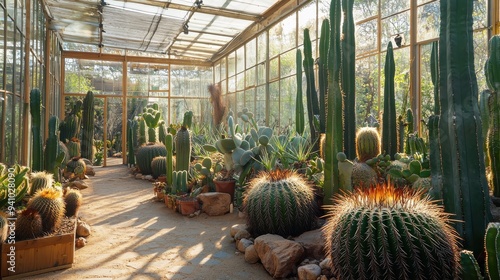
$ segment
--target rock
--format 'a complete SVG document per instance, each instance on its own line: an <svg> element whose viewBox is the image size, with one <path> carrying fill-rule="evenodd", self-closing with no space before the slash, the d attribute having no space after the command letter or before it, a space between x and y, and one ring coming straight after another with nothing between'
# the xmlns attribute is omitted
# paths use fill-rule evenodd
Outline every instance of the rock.
<svg viewBox="0 0 500 280"><path fill-rule="evenodd" d="M76 188L80 190L82 190L88 188L89 186L88 184L81 180L75 180L77 181L68 182L63 184L62 188L68 188L66 187L72 188Z"/></svg>
<svg viewBox="0 0 500 280"><path fill-rule="evenodd" d="M140 173L137 173L135 176L136 179L142 179L143 177L144 176Z"/></svg>
<svg viewBox="0 0 500 280"><path fill-rule="evenodd" d="M202 204L202 211L206 213L211 216L223 215L229 212L230 210L231 197L228 193L212 192L202 193L198 195L198 199Z"/></svg>
<svg viewBox="0 0 500 280"><path fill-rule="evenodd" d="M235 236L234 235L235 240L240 240L246 238L244 239L249 239L251 238L251 234L245 229L238 231Z"/></svg>
<svg viewBox="0 0 500 280"><path fill-rule="evenodd" d="M319 265L321 269L330 269L331 267L331 259L329 258L325 258L325 259L321 261Z"/></svg>
<svg viewBox="0 0 500 280"><path fill-rule="evenodd" d="M325 245L325 240L320 229L315 230L306 232L293 239L303 246L305 250L306 257L310 259L322 259L325 255L323 247L324 243Z"/></svg>
<svg viewBox="0 0 500 280"><path fill-rule="evenodd" d="M79 237L86 237L90 235L91 233L91 229L89 225L86 222L79 220L78 219L76 231L76 235Z"/></svg>
<svg viewBox="0 0 500 280"><path fill-rule="evenodd" d="M79 237L75 242L75 246L78 248L84 247L85 246L87 242L85 238L83 237Z"/></svg>
<svg viewBox="0 0 500 280"><path fill-rule="evenodd" d="M145 180L152 181L154 181L154 179L152 175L146 175L142 178Z"/></svg>
<svg viewBox="0 0 500 280"><path fill-rule="evenodd" d="M258 237L255 240L254 246L263 265L270 275L275 278L282 278L286 277L294 271L294 267L303 259L304 253L304 248L298 243L294 241L285 239L278 235L267 234Z"/></svg>
<svg viewBox="0 0 500 280"><path fill-rule="evenodd" d="M88 168L88 166L93 166L92 162L88 159L86 158L82 158L82 159Z"/></svg>
<svg viewBox="0 0 500 280"><path fill-rule="evenodd" d="M239 241L237 244L237 248L240 252L244 253L247 247L254 244L253 243L253 242L247 239L244 238L240 240Z"/></svg>
<svg viewBox="0 0 500 280"><path fill-rule="evenodd" d="M246 230L247 226L244 224L236 224L231 227L230 232L231 237L235 237L236 233L240 231L241 230Z"/></svg>
<svg viewBox="0 0 500 280"><path fill-rule="evenodd" d="M86 171L85 175L95 176L95 171L93 166L89 165L86 166Z"/></svg>
<svg viewBox="0 0 500 280"><path fill-rule="evenodd" d="M245 261L252 264L255 263L257 263L260 259L256 250L255 249L254 245L252 244L245 249Z"/></svg>
<svg viewBox="0 0 500 280"><path fill-rule="evenodd" d="M305 265L298 268L298 276L299 280L316 280L321 274L321 269L318 265L312 264L307 264L309 265Z"/></svg>
<svg viewBox="0 0 500 280"><path fill-rule="evenodd" d="M326 275L322 275L318 278L316 279L318 280L328 280L328 277Z"/></svg>

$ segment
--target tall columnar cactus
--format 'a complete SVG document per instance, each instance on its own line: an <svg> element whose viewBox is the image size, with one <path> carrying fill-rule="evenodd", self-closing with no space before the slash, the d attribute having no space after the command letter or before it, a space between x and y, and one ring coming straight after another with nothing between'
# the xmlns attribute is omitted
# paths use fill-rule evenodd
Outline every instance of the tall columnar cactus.
<svg viewBox="0 0 500 280"><path fill-rule="evenodd" d="M331 260L334 276L338 279L455 279L459 269L458 256L459 258L456 233L450 225L448 216L441 207L422 196L422 192L417 192L407 189L397 189L393 187L383 185L366 189L359 189L354 192L337 197L336 202L329 210L329 216L323 230L326 241L326 251Z"/></svg>
<svg viewBox="0 0 500 280"><path fill-rule="evenodd" d="M342 31L343 38L340 42L341 46L342 63L341 64L341 87L343 95L344 123L344 151L348 158L351 159L355 157L356 118L355 101L355 67L356 63L355 52L355 40L353 10L353 6L354 0L342 0L342 11L344 16L343 20Z"/></svg>
<svg viewBox="0 0 500 280"><path fill-rule="evenodd" d="M65 212L65 216L70 217L77 215L79 209L82 203L83 199L82 195L79 190L70 189L64 194Z"/></svg>
<svg viewBox="0 0 500 280"><path fill-rule="evenodd" d="M328 57L330 38L330 30L329 21L326 17L322 22L319 49L319 54L320 56L318 60L318 78L319 90L318 94L319 102L319 133L326 133L326 105L327 101L328 81Z"/></svg>
<svg viewBox="0 0 500 280"><path fill-rule="evenodd" d="M184 114L183 120L183 124L182 125L188 129L191 128L192 124L193 112L191 111L186 111Z"/></svg>
<svg viewBox="0 0 500 280"><path fill-rule="evenodd" d="M439 83L440 79L439 74L439 45L438 41L437 41L432 42L432 43L430 63L431 75L431 80L433 84L434 102L434 112L433 114L437 116L440 112L439 97Z"/></svg>
<svg viewBox="0 0 500 280"><path fill-rule="evenodd" d="M172 134L168 133L165 137L166 157L166 182L167 186L171 186L173 182L173 173L174 169L173 162L173 138Z"/></svg>
<svg viewBox="0 0 500 280"><path fill-rule="evenodd" d="M146 112L143 113L142 116L148 129L147 128L148 138L148 142L157 142L157 134L156 130L159 125L160 125L161 113L157 108L158 108L158 104L154 103L151 107L146 108Z"/></svg>
<svg viewBox="0 0 500 280"><path fill-rule="evenodd" d="M483 141L482 137L480 115L478 107L478 94L476 77L474 67L474 55L472 31L473 17L473 0L464 1L440 1L441 14L439 52L439 117L437 134L440 148L440 154L430 156L441 157L441 186L436 187L442 194L445 211L453 215L453 219L458 220L454 225L462 240L464 249L471 250L478 256L483 250L483 239L486 227L491 218L489 198L482 145Z"/></svg>
<svg viewBox="0 0 500 280"><path fill-rule="evenodd" d="M146 144L146 122L142 116L139 118L138 125L138 130L137 145L140 146Z"/></svg>
<svg viewBox="0 0 500 280"><path fill-rule="evenodd" d="M30 184L29 195L33 195L38 191L48 187L52 187L54 180L53 174L45 172L46 171L38 171L40 172L35 172L31 173L30 178Z"/></svg>
<svg viewBox="0 0 500 280"><path fill-rule="evenodd" d="M406 139L404 149L404 151L407 155L411 155L409 139L410 138L410 134L413 134L414 130L413 129L413 113L411 109L409 107L406 112Z"/></svg>
<svg viewBox="0 0 500 280"><path fill-rule="evenodd" d="M128 156L127 154L128 164L130 166L135 165L136 162L135 157L135 148L137 145L137 128L138 122L134 119L129 119L127 123L128 123L127 128L127 148Z"/></svg>
<svg viewBox="0 0 500 280"><path fill-rule="evenodd" d="M395 65L393 51L392 42L389 42L388 44L384 70L385 75L384 94L383 124L382 131L382 149L385 154L389 154L392 159L397 152L397 132L396 119L395 96L394 85L395 69Z"/></svg>
<svg viewBox="0 0 500 280"><path fill-rule="evenodd" d="M176 163L176 171L189 170L189 167L191 159L191 139L189 131L185 126L182 126L177 133L175 139Z"/></svg>
<svg viewBox="0 0 500 280"><path fill-rule="evenodd" d="M485 65L485 74L488 86L491 92L488 99L489 117L489 127L487 137L487 146L490 163L491 174L490 175L492 188L494 197L500 197L500 36L496 35L490 39L489 53L489 57Z"/></svg>
<svg viewBox="0 0 500 280"><path fill-rule="evenodd" d="M483 148L485 152L485 166L488 167L490 162L489 155L488 147L487 143L489 127L489 120L490 116L488 102L491 92L488 88L487 90L482 90L479 96L479 108L481 116L482 130L483 140Z"/></svg>
<svg viewBox="0 0 500 280"><path fill-rule="evenodd" d="M42 99L40 91L37 89L32 89L30 93L30 103L31 125L32 135L33 139L32 164L31 169L34 171L43 171L43 144L41 132L41 115Z"/></svg>
<svg viewBox="0 0 500 280"><path fill-rule="evenodd" d="M61 149L59 143L59 138L57 134L58 124L59 122L57 116L51 116L49 119L49 131L44 152L44 170L45 170L53 174L56 181L59 181L59 171L60 167L63 163L65 157L65 153Z"/></svg>
<svg viewBox="0 0 500 280"><path fill-rule="evenodd" d="M268 173L263 173L249 182L249 189L244 201L245 210L247 214L247 223L249 231L255 236L270 233L280 235L285 237L298 235L313 228L316 222L314 193L304 178L293 172L288 170L275 170Z"/></svg>
<svg viewBox="0 0 500 280"><path fill-rule="evenodd" d="M140 147L137 151L136 159L138 167L143 175L152 174L151 163L153 159L158 156L166 156L167 152L165 146L162 144L157 144L151 143Z"/></svg>
<svg viewBox="0 0 500 280"><path fill-rule="evenodd" d="M486 231L484 243L485 243L486 257L486 272L490 279L500 279L500 223L489 223Z"/></svg>
<svg viewBox="0 0 500 280"><path fill-rule="evenodd" d="M32 209L38 212L42 219L43 231L46 233L50 233L54 231L60 224L64 215L65 211L65 205L62 196L62 192L54 188L48 188L38 191L33 198L28 202L27 209Z"/></svg>
<svg viewBox="0 0 500 280"><path fill-rule="evenodd" d="M164 156L160 156L153 158L153 159L151 163L152 174L153 178L157 179L160 175L163 175L167 173L165 172L168 172L166 165L166 157Z"/></svg>
<svg viewBox="0 0 500 280"><path fill-rule="evenodd" d="M339 165L337 155L339 152L343 152L343 120L342 93L340 89L340 65L341 61L340 44L340 29L341 15L340 0L332 0L330 7L330 46L328 54L328 83L327 114L325 150L324 193L324 204L331 204L331 198L334 194L339 193L339 189L350 188L350 186L341 186L339 172Z"/></svg>
<svg viewBox="0 0 500 280"><path fill-rule="evenodd" d="M319 105L315 82L314 73L314 60L312 56L312 52L311 41L309 33L309 29L305 28L304 31L304 56L303 65L306 78L306 95L308 116L310 131L311 139L311 143L315 143L313 150L319 150L319 138L317 134L317 129L314 124L316 114L319 115Z"/></svg>
<svg viewBox="0 0 500 280"><path fill-rule="evenodd" d="M42 219L40 215L37 210L31 209L26 209L18 214L15 224L16 232L16 241L31 239L33 239L44 236L43 226L42 223Z"/></svg>
<svg viewBox="0 0 500 280"><path fill-rule="evenodd" d="M94 105L94 96L92 91L88 91L86 96L83 101L82 124L81 154L82 157L87 159L93 162L94 153L93 152L94 130L94 116L95 112Z"/></svg>
<svg viewBox="0 0 500 280"><path fill-rule="evenodd" d="M460 253L460 264L461 268L459 276L460 276L459 279L476 280L482 280L484 279L482 275L477 261L474 256L472 251L464 250L463 249Z"/></svg>
<svg viewBox="0 0 500 280"><path fill-rule="evenodd" d="M380 154L380 137L378 132L376 128L368 127L364 127L359 129L356 136L356 154L359 162L364 162L369 159L376 157Z"/></svg>
<svg viewBox="0 0 500 280"><path fill-rule="evenodd" d="M295 128L296 132L301 136L304 132L305 127L304 112L303 96L302 83L302 54L300 50L301 49L297 49L296 54L296 68L297 66L296 73L297 90L296 99L296 106L295 115L296 113Z"/></svg>
<svg viewBox="0 0 500 280"><path fill-rule="evenodd" d="M75 138L74 138L65 144L68 150L69 157L80 157L81 155L81 146L79 140Z"/></svg>

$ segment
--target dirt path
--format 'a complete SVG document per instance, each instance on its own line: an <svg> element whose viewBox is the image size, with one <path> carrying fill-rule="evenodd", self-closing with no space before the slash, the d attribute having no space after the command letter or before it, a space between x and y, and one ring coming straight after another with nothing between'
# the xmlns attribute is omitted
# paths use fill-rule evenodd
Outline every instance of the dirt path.
<svg viewBox="0 0 500 280"><path fill-rule="evenodd" d="M169 209L162 203L153 201L152 183L142 180L135 180L124 165L105 167L96 169L96 176L87 181L92 186L82 191L85 199L79 215L92 226L93 232L88 239L88 244L75 252L75 260L72 268L40 275L29 279L62 279L66 280L81 279L230 279L272 279L267 273L260 263L251 265L245 262L241 254L236 254L235 246L229 234L229 229L234 224L245 222L235 214L227 214L223 216L211 217L204 214L194 218L187 218Z"/></svg>

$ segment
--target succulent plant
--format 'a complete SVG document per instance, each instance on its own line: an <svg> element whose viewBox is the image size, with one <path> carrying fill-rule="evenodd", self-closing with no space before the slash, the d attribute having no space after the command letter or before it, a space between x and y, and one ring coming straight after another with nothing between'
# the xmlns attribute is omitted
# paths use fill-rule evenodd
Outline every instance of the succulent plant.
<svg viewBox="0 0 500 280"><path fill-rule="evenodd" d="M94 158L93 144L94 138L94 124L95 126L94 119L95 111L94 96L92 91L88 91L83 101L82 124L81 154L81 156L88 159L92 162Z"/></svg>
<svg viewBox="0 0 500 280"><path fill-rule="evenodd" d="M45 188L45 189L38 191L32 199L28 202L27 209L32 209L38 212L42 219L43 231L46 233L50 233L54 231L60 224L64 215L65 211L65 205L62 196L62 192L54 188Z"/></svg>
<svg viewBox="0 0 500 280"><path fill-rule="evenodd" d="M70 157L79 157L81 156L80 149L80 143L78 139L77 138L72 138L68 143L67 141L66 146L68 150L69 156Z"/></svg>
<svg viewBox="0 0 500 280"><path fill-rule="evenodd" d="M66 167L66 172L70 172L75 174L75 176L82 179L85 175L86 171L86 166L85 162L82 158L78 157L74 157L69 161L67 162Z"/></svg>
<svg viewBox="0 0 500 280"><path fill-rule="evenodd" d="M490 279L500 279L500 223L489 223L486 232L485 237L486 261L486 272Z"/></svg>
<svg viewBox="0 0 500 280"><path fill-rule="evenodd" d="M189 170L191 159L191 138L189 130L183 125L176 134L175 140L176 162L176 171Z"/></svg>
<svg viewBox="0 0 500 280"><path fill-rule="evenodd" d="M481 271L472 251L464 250L463 249L460 253L460 267L461 265L460 275L459 279L470 280L480 280L484 279L482 275L481 276Z"/></svg>
<svg viewBox="0 0 500 280"><path fill-rule="evenodd" d="M359 162L364 162L369 159L376 157L380 154L380 146L381 146L379 133L376 128L370 127L364 127L359 129L356 135L356 154Z"/></svg>
<svg viewBox="0 0 500 280"><path fill-rule="evenodd" d="M16 241L18 241L37 238L43 236L44 232L42 223L42 219L39 213L34 209L26 209L18 214L15 224L16 230Z"/></svg>
<svg viewBox="0 0 500 280"><path fill-rule="evenodd" d="M76 215L82 203L82 196L79 190L71 189L64 194L65 210L65 214L67 217L71 217Z"/></svg>
<svg viewBox="0 0 500 280"><path fill-rule="evenodd" d="M166 148L163 144L155 143L150 143L140 147L137 151L136 157L136 161L138 166L141 171L141 173L145 175L152 174L151 163L153 159L158 156L166 156L167 152Z"/></svg>
<svg viewBox="0 0 500 280"><path fill-rule="evenodd" d="M38 172L35 172L31 173L30 179L30 183L31 187L30 186L29 193L30 195L34 195L36 192L40 190L48 187L52 187L54 180L53 174L45 172L46 171L42 171Z"/></svg>
<svg viewBox="0 0 500 280"><path fill-rule="evenodd" d="M298 235L313 228L316 224L316 218L315 213L316 205L313 191L305 179L293 171L287 170L274 170L269 172L263 172L249 182L249 189L244 201L244 205L247 216L247 223L249 231L255 236L270 233L280 235L285 237Z"/></svg>
<svg viewBox="0 0 500 280"><path fill-rule="evenodd" d="M372 186L377 185L378 181L378 176L376 171L371 167L367 164L362 162L355 162L352 167L351 182L353 188L368 188Z"/></svg>
<svg viewBox="0 0 500 280"><path fill-rule="evenodd" d="M160 175L162 175L166 174L167 171L166 158L165 156L160 156L153 158L151 164L152 174L153 178L157 179Z"/></svg>
<svg viewBox="0 0 500 280"><path fill-rule="evenodd" d="M422 197L422 193L407 189L396 188L386 185L381 185L365 189L358 189L353 192L337 196L333 206L328 207L329 214L323 232L326 239L326 247L327 254L330 258L334 276L339 279L456 279L459 269L459 255L457 243L457 233L450 225L449 215L444 212L442 207L431 202L427 196Z"/></svg>
<svg viewBox="0 0 500 280"><path fill-rule="evenodd" d="M2 211L2 213L0 213L0 242L4 243L8 236L8 222L6 214Z"/></svg>

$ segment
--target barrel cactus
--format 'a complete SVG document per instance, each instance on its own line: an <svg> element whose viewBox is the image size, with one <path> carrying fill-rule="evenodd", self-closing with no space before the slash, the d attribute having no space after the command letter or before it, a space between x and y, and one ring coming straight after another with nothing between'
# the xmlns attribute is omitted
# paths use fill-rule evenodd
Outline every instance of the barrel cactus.
<svg viewBox="0 0 500 280"><path fill-rule="evenodd" d="M336 279L456 279L459 271L459 253L457 243L457 233L450 225L449 214L446 214L441 206L432 202L428 196L422 196L422 192L406 189L396 188L386 185L380 185L366 189L358 189L352 193L336 196L336 203L328 208L329 212L326 224L323 228L323 232L326 239L326 251L331 260L332 269Z"/></svg>
<svg viewBox="0 0 500 280"><path fill-rule="evenodd" d="M16 230L16 241L31 239L37 238L43 236L44 234L42 223L42 219L40 215L37 210L31 209L26 209L20 213L17 217L15 224Z"/></svg>
<svg viewBox="0 0 500 280"><path fill-rule="evenodd" d="M356 135L356 154L359 162L364 162L369 159L373 158L380 154L380 137L378 132L376 128L370 127L364 127L359 129Z"/></svg>
<svg viewBox="0 0 500 280"><path fill-rule="evenodd" d="M158 156L166 156L167 152L165 147L163 144L155 143L150 143L150 144L142 146L137 150L136 158L136 162L143 175L152 174L151 164L153 159Z"/></svg>
<svg viewBox="0 0 500 280"><path fill-rule="evenodd" d="M352 187L355 188L367 188L376 185L378 181L378 176L376 171L371 167L367 164L363 162L357 162L353 164L351 177Z"/></svg>
<svg viewBox="0 0 500 280"><path fill-rule="evenodd" d="M46 171L42 171L40 172L33 172L30 177L30 184L31 186L29 192L30 195L33 195L38 191L48 187L52 187L54 180L53 174L45 172Z"/></svg>
<svg viewBox="0 0 500 280"><path fill-rule="evenodd" d="M71 217L76 215L82 203L82 196L79 190L69 189L71 190L66 191L65 196L64 194L65 210L65 214L67 217Z"/></svg>
<svg viewBox="0 0 500 280"><path fill-rule="evenodd" d="M83 159L83 158L78 157L74 157L69 161L67 162L66 167L66 172L70 172L75 174L76 177L83 178L86 173L86 165L84 160Z"/></svg>
<svg viewBox="0 0 500 280"><path fill-rule="evenodd" d="M153 178L157 178L161 175L165 175L167 171L166 161L166 157L164 156L160 156L153 158L153 159L151 163L152 174Z"/></svg>
<svg viewBox="0 0 500 280"><path fill-rule="evenodd" d="M45 188L45 189L38 191L32 199L28 202L27 209L32 209L37 211L40 215L42 219L43 231L46 233L50 233L54 231L60 224L64 215L65 209L65 205L62 196L62 192L54 188Z"/></svg>
<svg viewBox="0 0 500 280"><path fill-rule="evenodd" d="M316 224L316 217L315 215L316 205L313 191L304 178L293 171L287 170L276 170L268 172L264 172L250 181L248 193L244 201L244 205L246 210L248 230L255 236L270 233L280 235L285 237L298 235L313 228Z"/></svg>
<svg viewBox="0 0 500 280"><path fill-rule="evenodd" d="M80 142L77 138L73 138L68 142L67 141L66 146L68 150L70 158L71 157L80 157Z"/></svg>

